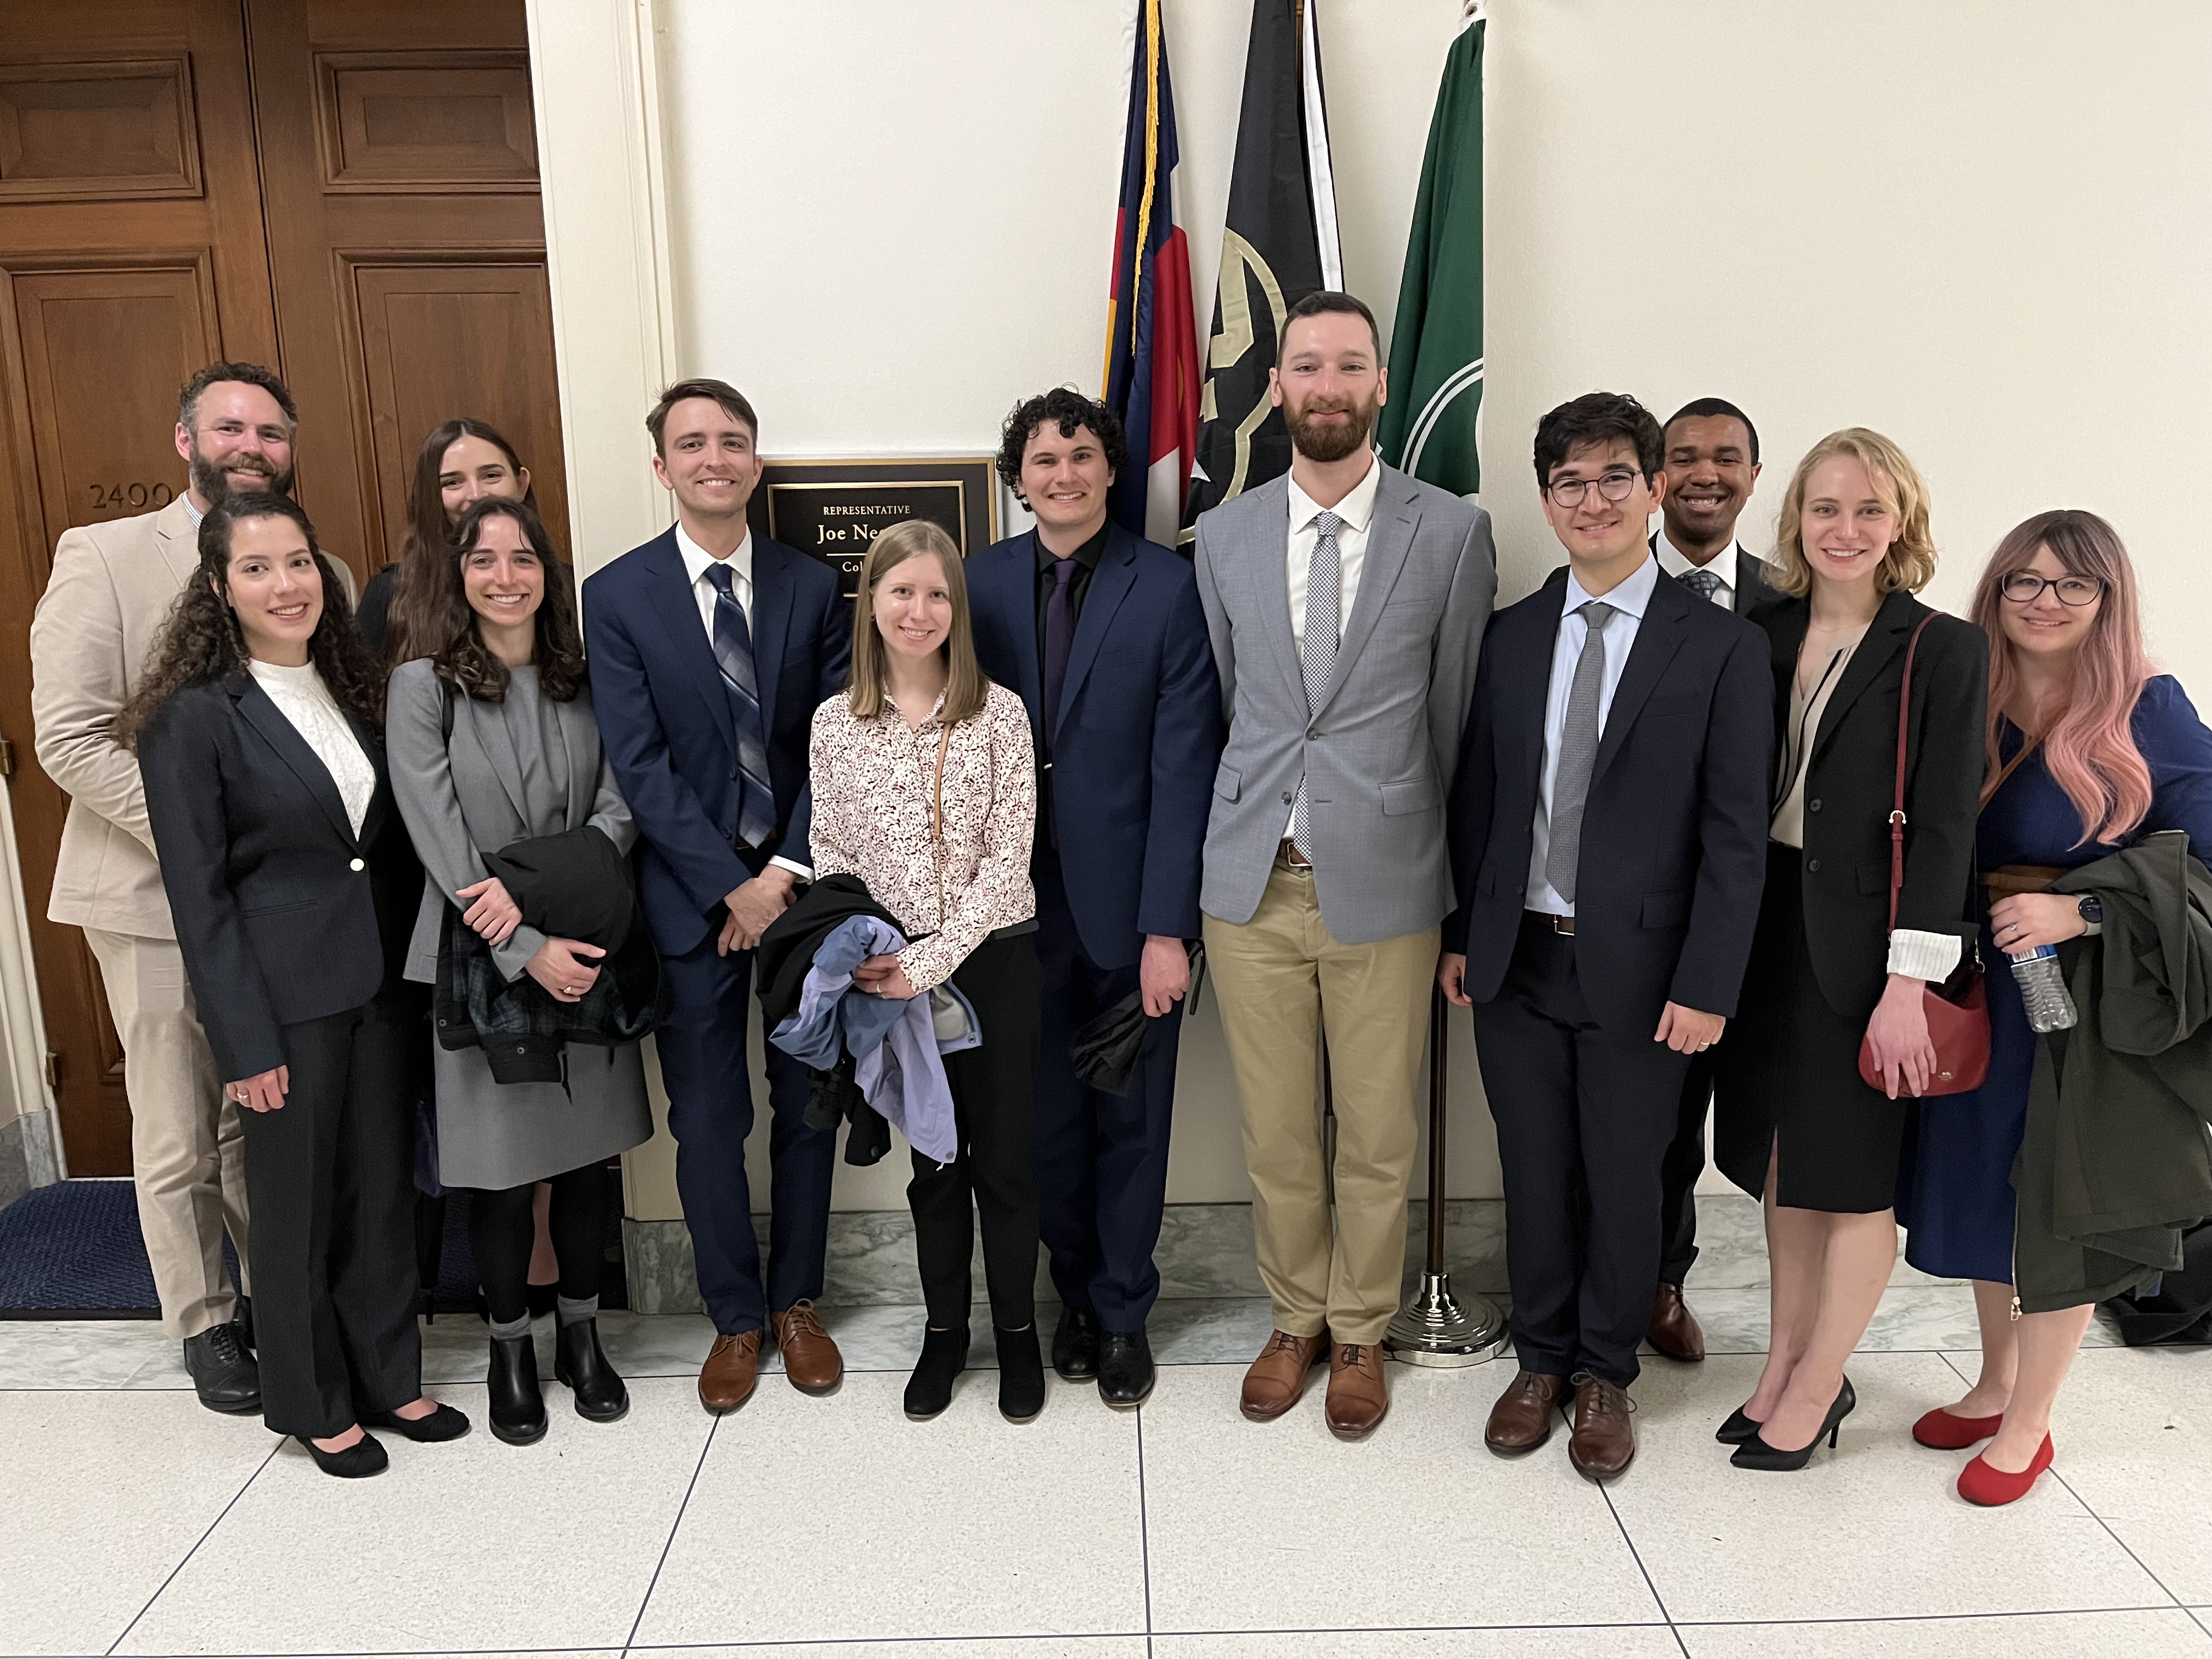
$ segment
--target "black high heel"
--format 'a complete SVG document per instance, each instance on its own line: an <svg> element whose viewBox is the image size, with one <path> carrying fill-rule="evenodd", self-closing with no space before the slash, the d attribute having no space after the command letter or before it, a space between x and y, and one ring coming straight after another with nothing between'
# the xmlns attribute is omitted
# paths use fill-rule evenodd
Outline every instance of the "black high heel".
<svg viewBox="0 0 2212 1659"><path fill-rule="evenodd" d="M1806 1447L1792 1451L1779 1450L1764 1441L1762 1435L1755 1431L1750 1439L1739 1445L1729 1460L1735 1468L1759 1470L1792 1472L1803 1469L1824 1437L1832 1450L1837 1446L1840 1423L1856 1406L1855 1392L1846 1376L1820 1427Z"/></svg>
<svg viewBox="0 0 2212 1659"><path fill-rule="evenodd" d="M1759 1421L1750 1419L1743 1408L1738 1407L1716 1431L1715 1439L1721 1443L1734 1446L1744 1444L1756 1437L1762 1425Z"/></svg>
<svg viewBox="0 0 2212 1659"><path fill-rule="evenodd" d="M388 1468L389 1457L380 1443L364 1431L361 1439L352 1445L336 1451L327 1451L316 1445L312 1438L304 1436L295 1437L305 1446L320 1470L326 1474L344 1479L367 1478L383 1473Z"/></svg>

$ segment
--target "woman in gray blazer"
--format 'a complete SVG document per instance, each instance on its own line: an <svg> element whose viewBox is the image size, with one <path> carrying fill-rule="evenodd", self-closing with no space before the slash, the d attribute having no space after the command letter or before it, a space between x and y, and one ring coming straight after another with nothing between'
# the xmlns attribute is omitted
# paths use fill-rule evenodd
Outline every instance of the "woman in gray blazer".
<svg viewBox="0 0 2212 1659"><path fill-rule="evenodd" d="M390 678L386 733L396 797L427 875L405 971L411 981L437 981L441 945L454 913L489 945L492 965L510 986L527 975L556 1003L579 1002L601 973L602 948L526 927L515 900L483 859L519 842L593 828L626 854L637 833L604 757L588 693L571 583L534 510L523 502L488 498L470 509L456 527L457 556L446 567L435 654L400 664ZM627 1411L626 1389L601 1352L596 1326L608 1158L648 1139L652 1128L638 1044L602 1047L568 1042L560 1082L496 1081L483 1048L434 1048L440 1176L446 1186L471 1188L471 1241L491 1322L490 1418L495 1434L511 1443L531 1443L547 1429L526 1297L535 1182L551 1182L550 1231L560 1267L556 1379L572 1389L580 1416L609 1421Z"/></svg>

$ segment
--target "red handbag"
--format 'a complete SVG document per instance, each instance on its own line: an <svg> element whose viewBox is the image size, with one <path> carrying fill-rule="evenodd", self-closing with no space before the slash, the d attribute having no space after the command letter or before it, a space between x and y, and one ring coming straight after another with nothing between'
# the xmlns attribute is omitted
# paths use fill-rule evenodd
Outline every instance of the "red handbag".
<svg viewBox="0 0 2212 1659"><path fill-rule="evenodd" d="M1990 1061L1990 1033L1978 937L1957 969L1942 986L1923 984L1923 1007L1936 1060L1923 1097L1972 1091L1984 1083ZM1910 692L1914 658L1920 636L1934 617L1923 619L1908 644L1901 686L1893 807L1890 815L1891 854L1888 915L1889 930L1894 932L1904 874L1904 839ZM1857 1061L1860 1076L1872 1088L1887 1091L1869 1040L1863 1036Z"/></svg>

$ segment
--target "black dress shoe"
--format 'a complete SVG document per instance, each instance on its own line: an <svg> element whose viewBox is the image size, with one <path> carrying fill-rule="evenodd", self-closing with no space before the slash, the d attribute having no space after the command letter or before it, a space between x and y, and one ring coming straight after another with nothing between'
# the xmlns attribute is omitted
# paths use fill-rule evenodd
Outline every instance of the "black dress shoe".
<svg viewBox="0 0 2212 1659"><path fill-rule="evenodd" d="M1146 1331L1140 1329L1132 1333L1108 1332L1103 1334L1097 1366L1097 1385L1101 1399L1110 1407L1126 1409L1139 1406L1149 1397L1156 1381L1156 1370Z"/></svg>
<svg viewBox="0 0 2212 1659"><path fill-rule="evenodd" d="M339 1451L325 1451L306 1437L297 1437L324 1474L343 1479L360 1479L384 1473L390 1462L383 1446L373 1437L364 1432L359 1442Z"/></svg>
<svg viewBox="0 0 2212 1659"><path fill-rule="evenodd" d="M577 1414L594 1422L612 1422L625 1415L630 1405L624 1382L608 1361L599 1342L595 1317L560 1325L556 1338L556 1380L573 1391Z"/></svg>
<svg viewBox="0 0 2212 1659"><path fill-rule="evenodd" d="M257 1362L241 1340L237 1324L226 1322L183 1341L184 1361L201 1403L209 1409L228 1414L249 1414L261 1410L262 1396Z"/></svg>
<svg viewBox="0 0 2212 1659"><path fill-rule="evenodd" d="M416 1443L435 1443L456 1440L469 1434L471 1425L466 1415L450 1405L439 1403L430 1414L410 1419L393 1413L364 1413L360 1419L363 1426L389 1429Z"/></svg>
<svg viewBox="0 0 2212 1659"><path fill-rule="evenodd" d="M903 1393L903 1409L910 1420L928 1420L949 1408L955 1380L965 1366L969 1344L969 1328L964 1325L944 1330L926 1329L923 1349Z"/></svg>
<svg viewBox="0 0 2212 1659"><path fill-rule="evenodd" d="M1064 1305L1053 1339L1053 1368L1062 1379L1072 1382L1089 1381L1098 1375L1101 1330L1097 1316L1091 1309Z"/></svg>
<svg viewBox="0 0 2212 1659"><path fill-rule="evenodd" d="M527 1334L513 1339L491 1338L488 1381L489 1423L495 1436L510 1445L532 1444L546 1434L548 1425L531 1336Z"/></svg>

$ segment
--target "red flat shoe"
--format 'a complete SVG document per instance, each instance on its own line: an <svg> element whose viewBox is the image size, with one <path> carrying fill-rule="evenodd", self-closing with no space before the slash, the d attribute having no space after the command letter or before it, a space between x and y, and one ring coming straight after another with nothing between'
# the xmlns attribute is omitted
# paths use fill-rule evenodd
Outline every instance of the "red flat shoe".
<svg viewBox="0 0 2212 1659"><path fill-rule="evenodd" d="M1988 1508L2006 1505L2026 1495L2039 1476L2053 1463L2055 1450L2051 1438L2047 1435L2027 1469L2014 1474L1999 1471L1989 1465L1984 1456L1978 1455L1962 1469L1957 1485L1960 1495L1968 1502Z"/></svg>
<svg viewBox="0 0 2212 1659"><path fill-rule="evenodd" d="M2002 1423L2002 1415L1976 1419L1961 1418L1940 1407L1922 1416L1911 1430L1914 1440L1921 1445L1936 1449L1953 1450L1965 1448L1995 1435Z"/></svg>

